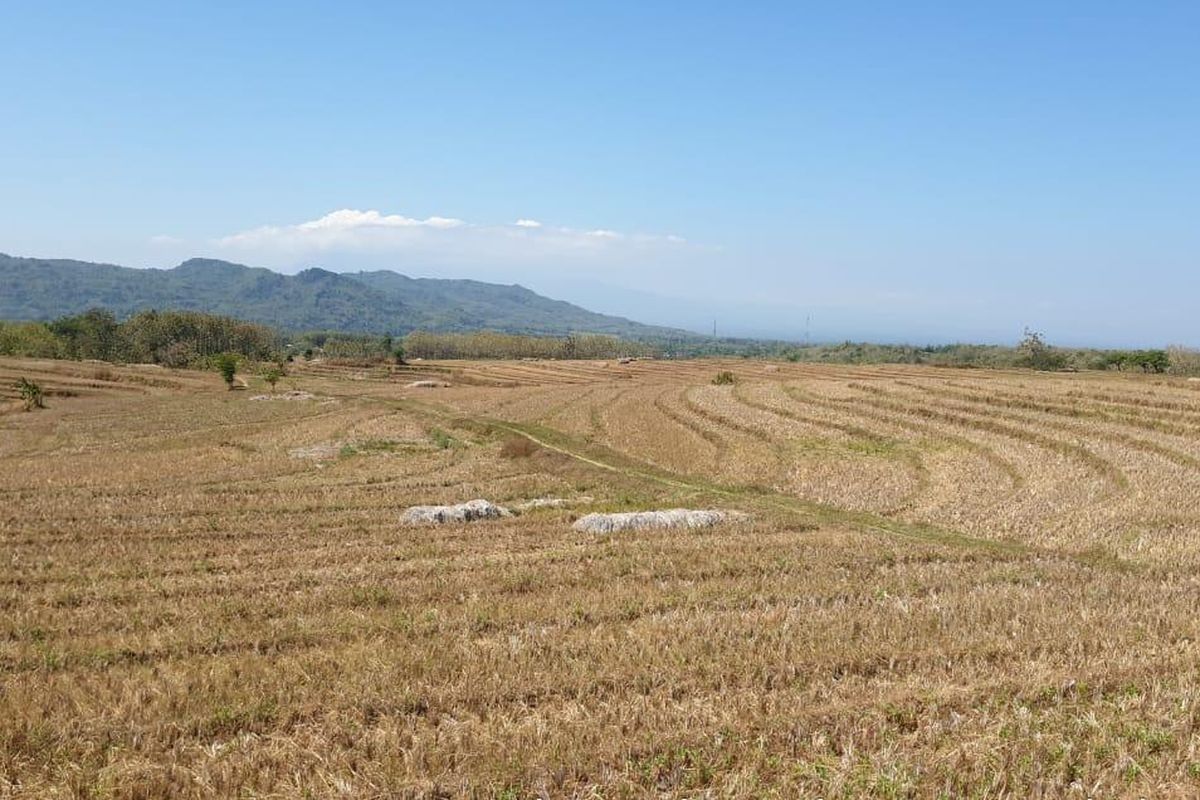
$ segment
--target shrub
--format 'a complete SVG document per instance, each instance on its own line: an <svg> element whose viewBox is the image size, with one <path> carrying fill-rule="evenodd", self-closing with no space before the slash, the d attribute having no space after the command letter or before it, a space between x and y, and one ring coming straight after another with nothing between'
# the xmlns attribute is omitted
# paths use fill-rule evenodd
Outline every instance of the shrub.
<svg viewBox="0 0 1200 800"><path fill-rule="evenodd" d="M30 322L28 323L0 323L0 355L6 355L43 358L62 358L65 352L64 343L43 323Z"/></svg>
<svg viewBox="0 0 1200 800"><path fill-rule="evenodd" d="M31 411L36 408L44 408L44 391L40 385L23 377L16 382L15 386L23 402L26 411Z"/></svg>
<svg viewBox="0 0 1200 800"><path fill-rule="evenodd" d="M266 369L263 375L264 380L270 385L272 393L274 391L277 383L284 375L283 370L277 366Z"/></svg>
<svg viewBox="0 0 1200 800"><path fill-rule="evenodd" d="M1020 354L1019 365L1042 371L1051 371L1063 368L1066 364L1066 357L1046 343L1044 336L1039 332L1033 331L1027 328L1021 341L1016 348Z"/></svg>
<svg viewBox="0 0 1200 800"><path fill-rule="evenodd" d="M1127 369L1158 373L1165 372L1171 365L1171 361L1166 350L1135 350L1133 351L1112 351L1107 354L1105 360L1107 368L1116 368L1119 372Z"/></svg>
<svg viewBox="0 0 1200 800"><path fill-rule="evenodd" d="M734 373L730 371L722 371L717 373L717 374L713 380L713 385L732 385L737 383L737 379Z"/></svg>
<svg viewBox="0 0 1200 800"><path fill-rule="evenodd" d="M1167 351L1169 363L1169 370L1172 374L1187 375L1200 375L1200 350L1191 349L1181 346L1170 346Z"/></svg>
<svg viewBox="0 0 1200 800"><path fill-rule="evenodd" d="M216 368L221 375L228 388L232 390L237 369L238 362L236 356L231 353L224 353L216 357L214 361Z"/></svg>
<svg viewBox="0 0 1200 800"><path fill-rule="evenodd" d="M438 428L435 428L430 431L431 438L436 447L440 449L448 449L455 444L455 439L448 433Z"/></svg>

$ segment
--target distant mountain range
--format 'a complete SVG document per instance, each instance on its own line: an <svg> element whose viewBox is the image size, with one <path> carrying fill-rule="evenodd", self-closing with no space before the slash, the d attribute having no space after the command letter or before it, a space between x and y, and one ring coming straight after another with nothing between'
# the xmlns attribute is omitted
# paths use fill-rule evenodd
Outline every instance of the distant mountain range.
<svg viewBox="0 0 1200 800"><path fill-rule="evenodd" d="M487 329L538 335L564 335L571 332L601 333L636 339L696 338L696 334L593 312L567 302L550 299L518 285L502 285L469 280L412 278L390 271L337 273L315 268L292 275L212 259L191 259L171 269L140 269L79 261L24 258L0 254L0 320L48 320L101 306L122 317L146 309L194 310L240 318L292 331L323 330L400 335L416 329L444 332Z"/></svg>

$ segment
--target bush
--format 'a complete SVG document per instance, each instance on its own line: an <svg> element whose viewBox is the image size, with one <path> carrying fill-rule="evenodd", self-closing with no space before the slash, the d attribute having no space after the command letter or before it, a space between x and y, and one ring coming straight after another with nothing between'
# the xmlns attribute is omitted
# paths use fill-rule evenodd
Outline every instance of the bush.
<svg viewBox="0 0 1200 800"><path fill-rule="evenodd" d="M34 322L26 323L0 323L0 355L40 358L62 358L65 352L64 344L46 324Z"/></svg>
<svg viewBox="0 0 1200 800"><path fill-rule="evenodd" d="M448 433L438 428L435 428L430 431L430 436L435 446L441 449L449 449L455 445L455 439Z"/></svg>
<svg viewBox="0 0 1200 800"><path fill-rule="evenodd" d="M730 371L722 371L717 373L712 382L715 385L732 385L737 383L737 379L734 373Z"/></svg>
<svg viewBox="0 0 1200 800"><path fill-rule="evenodd" d="M284 375L283 370L276 366L267 369L263 375L264 380L270 385L272 393L274 391L277 383Z"/></svg>
<svg viewBox="0 0 1200 800"><path fill-rule="evenodd" d="M36 408L44 408L44 391L40 385L23 377L16 382L15 386L24 404L25 411L31 411Z"/></svg>
<svg viewBox="0 0 1200 800"><path fill-rule="evenodd" d="M1136 350L1134 351L1112 351L1107 354L1105 360L1107 368L1114 368L1119 371L1130 370L1140 370L1144 372L1160 373L1167 371L1171 363L1167 351L1159 350Z"/></svg>
<svg viewBox="0 0 1200 800"><path fill-rule="evenodd" d="M1200 375L1200 350L1191 349L1180 346L1170 346L1167 351L1170 373L1181 375Z"/></svg>
<svg viewBox="0 0 1200 800"><path fill-rule="evenodd" d="M232 390L237 369L238 363L237 357L231 353L225 353L215 357L214 364L218 372L220 373L228 388Z"/></svg>
<svg viewBox="0 0 1200 800"><path fill-rule="evenodd" d="M110 361L121 360L124 355L123 341L119 335L119 326L113 314L107 310L95 308L75 316L63 317L49 324L49 329L63 342L67 357L75 359L92 359Z"/></svg>
<svg viewBox="0 0 1200 800"><path fill-rule="evenodd" d="M1042 371L1051 371L1061 369L1066 366L1066 357L1047 344L1042 334L1027 328L1023 338L1017 349L1020 354L1019 365Z"/></svg>

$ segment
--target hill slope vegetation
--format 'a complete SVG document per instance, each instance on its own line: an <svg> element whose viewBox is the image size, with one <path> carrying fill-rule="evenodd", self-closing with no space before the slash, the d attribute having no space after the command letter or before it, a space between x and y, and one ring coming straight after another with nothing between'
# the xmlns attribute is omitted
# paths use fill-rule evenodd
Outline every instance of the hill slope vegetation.
<svg viewBox="0 0 1200 800"><path fill-rule="evenodd" d="M547 298L518 285L501 285L469 280L417 279L386 271L341 274L313 268L292 276L213 259L191 259L172 269L139 269L80 261L21 258L0 254L0 320L47 320L101 306L123 317L145 309L193 310L235 317L291 330L327 330L400 334L419 329L446 332L484 329L555 336L575 332L603 333L630 338L651 338L691 336L683 332L593 312L572 304Z"/></svg>

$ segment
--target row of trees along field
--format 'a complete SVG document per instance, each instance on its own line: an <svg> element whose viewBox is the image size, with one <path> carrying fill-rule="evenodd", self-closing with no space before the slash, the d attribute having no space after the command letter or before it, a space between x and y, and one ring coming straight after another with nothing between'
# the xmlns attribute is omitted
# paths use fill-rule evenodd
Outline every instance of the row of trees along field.
<svg viewBox="0 0 1200 800"><path fill-rule="evenodd" d="M1114 371L1200 375L1200 351L1180 346L1172 346L1165 349L1108 350L1051 346L1040 333L1029 332L1017 346L968 344L964 343L923 346L846 342L835 344L818 344L803 346L783 344L763 355L769 358L780 358L795 362L850 364L920 364L945 367L999 369L1025 368L1043 371L1110 370Z"/></svg>
<svg viewBox="0 0 1200 800"><path fill-rule="evenodd" d="M472 333L436 333L416 331L402 337L323 333L304 334L296 339L296 348L307 358L319 356L329 361L352 363L369 363L410 358L433 359L508 359L531 358L554 359L597 359L652 355L656 351L648 345L608 336L585 334L562 337L543 337L484 331Z"/></svg>
<svg viewBox="0 0 1200 800"><path fill-rule="evenodd" d="M120 322L107 310L91 310L82 314L60 318L52 322L0 323L0 354L43 358L92 359L115 362L158 363L172 368L205 365L217 354L234 353L254 361L276 360L283 351L282 338L268 327L230 318L189 311L144 311Z"/></svg>
<svg viewBox="0 0 1200 800"><path fill-rule="evenodd" d="M189 311L144 311L119 322L109 311L97 309L47 322L0 323L0 355L142 363L157 363L172 367L207 366L217 354L232 353L253 361L277 361L291 354L342 361L375 362L409 358L480 359L544 358L549 359L591 359L651 355L654 347L605 335L580 334L561 337L543 337L484 331L472 333L435 333L416 331L402 338L320 332L298 335L289 346L279 333L268 327L231 318Z"/></svg>
<svg viewBox="0 0 1200 800"><path fill-rule="evenodd" d="M562 337L539 337L486 331L471 333L450 333L442 334L417 331L405 336L404 346L407 357L439 359L534 358L557 359L601 359L653 355L653 348L648 345L603 335L575 334Z"/></svg>
<svg viewBox="0 0 1200 800"><path fill-rule="evenodd" d="M1029 331L1017 346L954 344L921 347L850 342L804 346L786 342L731 339L697 340L686 347L678 342L636 342L605 335L575 334L559 338L484 331L471 333L441 333L415 331L403 337L317 332L296 335L288 345L284 337L269 327L232 318L191 311L142 311L120 322L108 311L96 309L50 322L0 323L0 355L163 364L172 367L209 367L217 354L231 353L252 361L277 362L291 355L347 362L372 363L410 359L600 359L667 354L677 358L716 355L846 364L907 363L957 367L1108 370L1200 375L1200 352L1185 347L1145 350L1107 350L1053 347L1037 332Z"/></svg>

